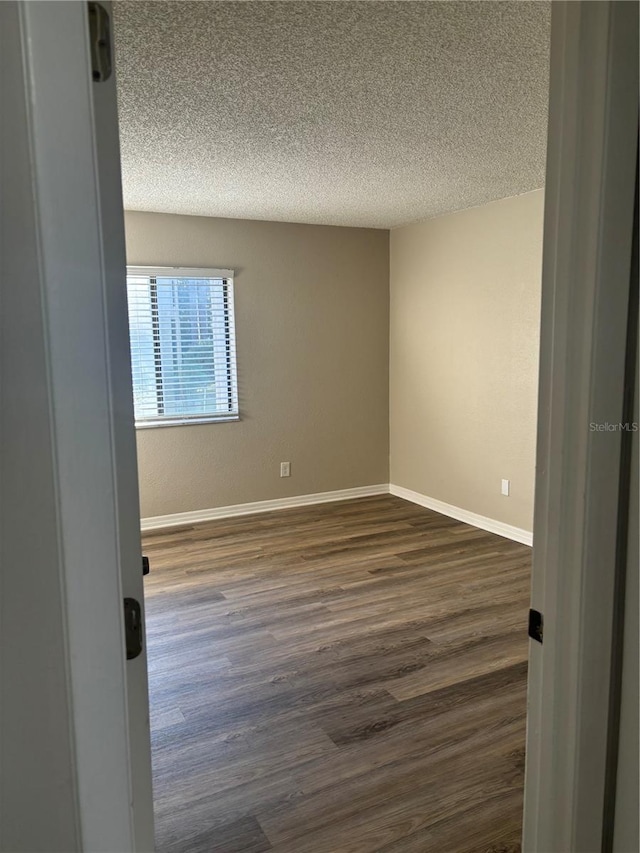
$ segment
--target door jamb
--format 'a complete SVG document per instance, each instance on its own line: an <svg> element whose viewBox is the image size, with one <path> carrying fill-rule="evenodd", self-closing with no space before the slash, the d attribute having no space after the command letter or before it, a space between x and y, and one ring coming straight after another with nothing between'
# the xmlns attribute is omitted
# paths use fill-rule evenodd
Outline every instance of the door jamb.
<svg viewBox="0 0 640 853"><path fill-rule="evenodd" d="M552 4L551 79L543 260L543 279L532 605L544 614L544 644L531 643L527 733L527 758L523 839L523 853L600 850L606 794L605 786L618 506L620 432L594 429L591 424L620 424L622 412L638 114L638 11L636 3L559 2Z"/></svg>
<svg viewBox="0 0 640 853"><path fill-rule="evenodd" d="M74 817L63 850L136 851L128 724L118 520L116 462L105 299L106 275L95 137L86 2L7 2L8 37L20 44L22 74L12 95L25 105L29 179L20 186L19 200L26 211L22 233L35 234L37 261L30 266L18 257L21 245L5 246L16 274L3 288L25 286L39 303L42 329L37 342L43 349L42 366L31 370L30 416L47 425L52 470L41 471L38 486L20 495L21 505L30 505L31 536L38 537L38 519L46 517L55 531L55 545L34 571L54 578L62 600L57 612L34 585L29 595L21 586L13 601L3 601L3 608L21 604L24 632L45 612L64 636L63 652L54 659L45 637L37 630L27 648L48 666L52 678L64 681L68 714L49 717L49 686L45 680L13 685L19 698L28 695L51 742L63 731L70 738L69 801ZM20 574L22 560L29 552L19 531L5 530L3 571ZM20 803L37 803L43 789L61 784L53 775L24 780L16 796ZM30 431L25 425L24 436L16 429L6 437L5 453L23 452ZM13 815L14 835L22 845L30 843L26 832L20 837L20 823L30 820L26 812ZM15 318L24 324L22 346L27 350L36 333L26 320ZM45 837L54 828L36 821L33 830ZM28 753L26 734L16 729L12 735ZM12 388L19 386L20 361L16 355ZM12 389L3 390L3 403L12 405ZM2 783L10 784L10 767L4 767ZM45 484L54 497L45 505ZM2 485L2 496L9 500L9 485Z"/></svg>

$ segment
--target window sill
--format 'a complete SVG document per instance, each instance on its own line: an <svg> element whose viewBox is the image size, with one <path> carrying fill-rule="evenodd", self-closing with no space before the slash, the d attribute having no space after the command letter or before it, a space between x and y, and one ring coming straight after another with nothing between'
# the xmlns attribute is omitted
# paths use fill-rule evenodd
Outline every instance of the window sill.
<svg viewBox="0 0 640 853"><path fill-rule="evenodd" d="M227 416L181 418L169 419L163 419L144 421L135 421L135 430L194 425L234 422L240 420L240 415L231 415Z"/></svg>

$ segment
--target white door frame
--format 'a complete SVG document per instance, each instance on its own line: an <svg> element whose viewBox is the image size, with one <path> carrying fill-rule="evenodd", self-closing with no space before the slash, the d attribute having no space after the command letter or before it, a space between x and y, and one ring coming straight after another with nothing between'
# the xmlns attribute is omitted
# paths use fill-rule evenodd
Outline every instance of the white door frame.
<svg viewBox="0 0 640 853"><path fill-rule="evenodd" d="M616 559L621 433L592 431L590 423L620 423L622 413L638 119L638 4L621 2L557 2L552 8L550 115L544 231L541 342L532 606L544 614L544 645L531 642L523 850L527 853L559 853L601 850L603 831Z"/></svg>
<svg viewBox="0 0 640 853"><path fill-rule="evenodd" d="M122 594L139 602L143 625L145 610L141 547L139 490L126 283L126 257L115 66L109 78L92 84L92 93L103 256L105 260L105 312L110 381L113 452L115 461L114 472L117 495L117 518ZM126 663L126 676L134 834L136 851L152 851L154 840L150 739L149 700L146 644L143 637L142 652ZM100 4L112 21L112 7L109 0L100 0Z"/></svg>
<svg viewBox="0 0 640 853"><path fill-rule="evenodd" d="M103 223L104 201L101 194L85 2L1 2L0 7L2 38L2 272L0 417L2 429L2 469L0 473L2 589L1 649L3 679L0 772L0 849L15 851L83 851L117 853L152 849L153 840L140 841L137 813L151 813L151 788L139 789L134 804L123 627L122 543L131 532L122 529L119 504L122 482L117 463L122 446L123 392L116 387L123 360L109 351L116 339L127 341L126 311L117 330L108 287L113 275L113 222ZM149 763L149 742L135 749ZM130 437L133 442L133 413L129 399ZM124 283L124 257L116 256ZM130 522L139 530L137 514Z"/></svg>

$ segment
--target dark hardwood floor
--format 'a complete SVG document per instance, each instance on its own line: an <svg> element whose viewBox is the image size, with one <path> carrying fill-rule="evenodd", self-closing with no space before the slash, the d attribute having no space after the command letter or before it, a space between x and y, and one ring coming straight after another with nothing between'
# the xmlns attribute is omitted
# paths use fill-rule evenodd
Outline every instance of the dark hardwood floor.
<svg viewBox="0 0 640 853"><path fill-rule="evenodd" d="M504 853L520 850L524 754L530 549L388 495L224 520L144 535L144 552L152 559L146 593L157 847L159 853L365 853Z"/></svg>

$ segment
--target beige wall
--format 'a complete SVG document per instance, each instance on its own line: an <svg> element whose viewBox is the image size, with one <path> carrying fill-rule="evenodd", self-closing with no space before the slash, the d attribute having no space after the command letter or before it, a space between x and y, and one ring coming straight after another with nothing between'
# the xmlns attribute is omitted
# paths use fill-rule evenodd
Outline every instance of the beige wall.
<svg viewBox="0 0 640 853"><path fill-rule="evenodd" d="M126 212L127 261L131 264L235 268L235 302L241 422L138 430L141 515L145 517L388 482L388 235L387 231ZM279 462L291 461L291 478L279 478Z"/></svg>
<svg viewBox="0 0 640 853"><path fill-rule="evenodd" d="M542 248L543 190L391 231L390 431L390 482L458 507L528 530L532 530ZM503 497L500 493L501 478L511 479L511 497Z"/></svg>

